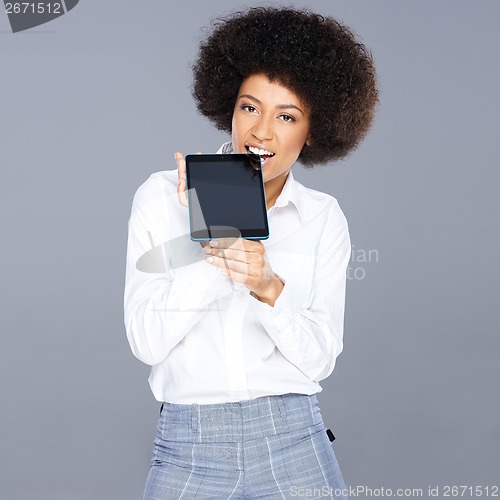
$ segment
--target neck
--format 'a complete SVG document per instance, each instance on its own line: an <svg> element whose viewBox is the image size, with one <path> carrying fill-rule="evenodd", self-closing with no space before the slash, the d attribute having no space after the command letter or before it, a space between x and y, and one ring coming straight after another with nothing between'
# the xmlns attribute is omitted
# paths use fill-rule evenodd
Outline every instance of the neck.
<svg viewBox="0 0 500 500"><path fill-rule="evenodd" d="M288 172L285 172L277 177L265 183L266 199L267 210L269 210L275 203L282 191L288 175Z"/></svg>

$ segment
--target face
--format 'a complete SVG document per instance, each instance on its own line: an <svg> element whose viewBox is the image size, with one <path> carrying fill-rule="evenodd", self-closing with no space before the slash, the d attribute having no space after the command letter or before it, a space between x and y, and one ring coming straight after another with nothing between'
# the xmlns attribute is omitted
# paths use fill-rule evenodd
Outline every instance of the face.
<svg viewBox="0 0 500 500"><path fill-rule="evenodd" d="M233 112L232 127L232 143L234 152L240 153L253 152L261 155L262 163L262 170L267 191L271 184L283 186L289 171L299 155L305 143L309 144L310 117L307 108L300 100L296 94L277 82L270 82L266 76L261 74L254 74L245 79L241 85Z"/></svg>

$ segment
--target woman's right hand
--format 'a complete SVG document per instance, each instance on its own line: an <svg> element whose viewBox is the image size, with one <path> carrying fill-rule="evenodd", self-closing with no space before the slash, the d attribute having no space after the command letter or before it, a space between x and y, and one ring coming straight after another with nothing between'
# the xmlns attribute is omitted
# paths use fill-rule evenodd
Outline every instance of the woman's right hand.
<svg viewBox="0 0 500 500"><path fill-rule="evenodd" d="M187 208L188 207L188 203L186 191L186 165L184 157L182 153L176 152L174 156L177 163L178 179L179 181L177 190L179 202L181 205ZM202 152L198 152L195 154L203 154Z"/></svg>
<svg viewBox="0 0 500 500"><path fill-rule="evenodd" d="M178 185L177 190L179 202L181 205L187 208L188 206L188 202L186 192L186 166L184 157L182 153L176 152L174 156L177 163L178 181Z"/></svg>
<svg viewBox="0 0 500 500"><path fill-rule="evenodd" d="M179 202L183 207L188 207L188 202L186 192L186 166L184 157L182 153L176 152L174 155L177 163L178 177L179 180L177 190ZM203 241L199 242L202 247L209 246L209 241ZM202 154L202 152L197 152L197 154Z"/></svg>

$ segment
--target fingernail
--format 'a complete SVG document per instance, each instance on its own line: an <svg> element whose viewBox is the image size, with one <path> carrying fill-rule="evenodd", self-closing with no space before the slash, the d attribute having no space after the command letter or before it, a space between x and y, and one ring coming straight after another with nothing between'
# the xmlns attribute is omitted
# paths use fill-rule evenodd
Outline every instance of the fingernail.
<svg viewBox="0 0 500 500"><path fill-rule="evenodd" d="M215 247L219 245L219 242L216 240L211 240L210 243L210 245Z"/></svg>
<svg viewBox="0 0 500 500"><path fill-rule="evenodd" d="M213 262L213 257L207 257L204 259L208 262Z"/></svg>

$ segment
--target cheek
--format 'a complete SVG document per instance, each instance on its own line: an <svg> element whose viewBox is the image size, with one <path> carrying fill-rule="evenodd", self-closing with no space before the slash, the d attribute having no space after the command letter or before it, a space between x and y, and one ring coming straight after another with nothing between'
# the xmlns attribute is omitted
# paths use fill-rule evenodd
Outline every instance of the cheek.
<svg viewBox="0 0 500 500"><path fill-rule="evenodd" d="M305 146L309 136L309 127L304 127L304 129L302 130L296 135L294 143L297 150L297 156L299 155L303 148Z"/></svg>
<svg viewBox="0 0 500 500"><path fill-rule="evenodd" d="M233 114L231 126L231 133L234 135L237 129L236 119L234 113Z"/></svg>
<svg viewBox="0 0 500 500"><path fill-rule="evenodd" d="M237 117L233 114L232 122L231 133L233 140L237 140L239 137L241 128L241 124Z"/></svg>
<svg viewBox="0 0 500 500"><path fill-rule="evenodd" d="M305 136L301 133L301 134L294 135L293 139L291 136L289 143L291 145L290 152L292 154L297 158L299 156L301 151L305 144L307 137Z"/></svg>

